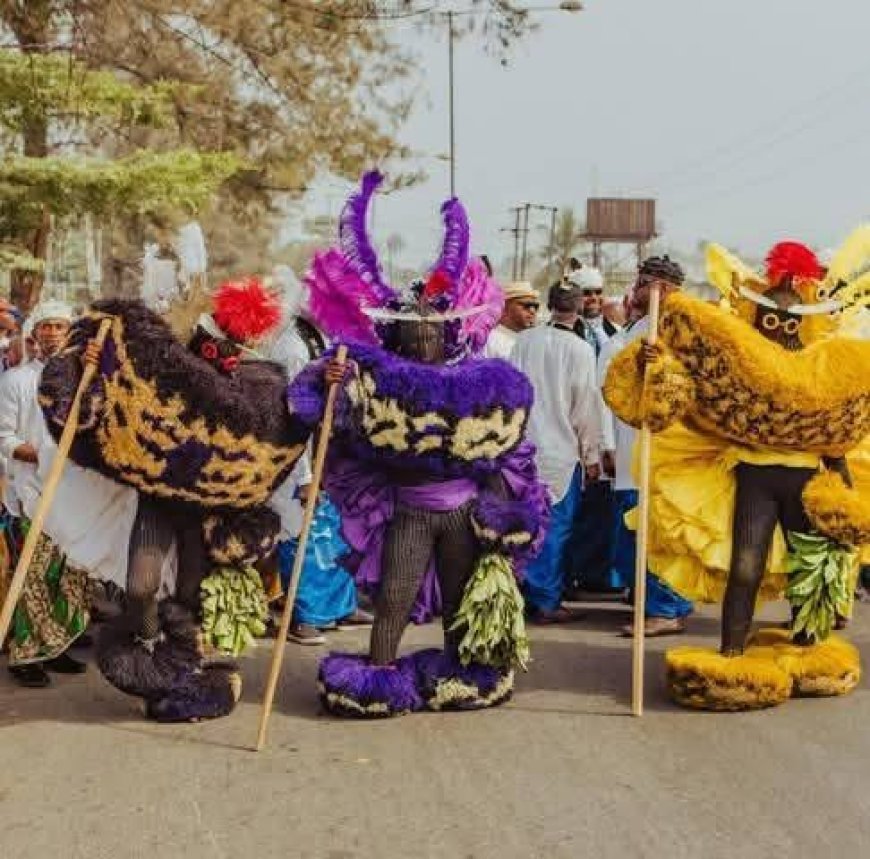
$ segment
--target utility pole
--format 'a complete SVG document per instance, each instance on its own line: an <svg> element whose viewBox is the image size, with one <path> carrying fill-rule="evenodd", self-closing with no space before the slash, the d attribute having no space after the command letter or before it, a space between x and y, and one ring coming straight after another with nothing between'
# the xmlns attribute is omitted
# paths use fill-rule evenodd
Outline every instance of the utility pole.
<svg viewBox="0 0 870 859"><path fill-rule="evenodd" d="M521 222L521 217L523 210L523 206L518 206L511 209L515 217L515 221L514 228L510 231L513 233L514 241L512 272L512 280L517 281L520 276L520 244Z"/></svg>
<svg viewBox="0 0 870 859"><path fill-rule="evenodd" d="M525 280L527 271L527 259L530 209L532 207L530 203L525 203L522 208L523 210L522 251L521 264L520 279Z"/></svg>
<svg viewBox="0 0 870 859"><path fill-rule="evenodd" d="M558 211L558 207L552 207L550 210L551 218L548 257L548 266L547 271L548 287L554 283L552 270L555 265L555 249L556 223Z"/></svg>
<svg viewBox="0 0 870 859"><path fill-rule="evenodd" d="M515 226L513 230L515 241L515 251L514 280L526 280L528 276L528 241L530 230L530 214L532 210L550 212L550 219L547 270L547 278L552 277L552 269L555 264L555 242L557 207L527 202L511 209L515 216Z"/></svg>
<svg viewBox="0 0 870 859"><path fill-rule="evenodd" d="M448 28L448 75L449 125L450 194L453 198L456 194L455 100L455 42L456 36L455 23L457 18L463 19L489 13L485 8L471 8L440 11L436 7L446 4L432 4L430 14L441 21L446 21ZM583 3L578 0L563 0L557 4L516 9L517 13L522 14L538 15L544 13L565 13L574 14L584 11ZM385 11L382 15L374 11L362 17L368 20L383 22L400 19L407 16L398 14L392 15ZM365 4L376 6L383 4Z"/></svg>

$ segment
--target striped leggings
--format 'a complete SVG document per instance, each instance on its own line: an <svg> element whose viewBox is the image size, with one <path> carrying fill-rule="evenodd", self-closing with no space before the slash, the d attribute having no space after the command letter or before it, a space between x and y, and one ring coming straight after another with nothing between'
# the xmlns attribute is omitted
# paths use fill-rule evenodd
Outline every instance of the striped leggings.
<svg viewBox="0 0 870 859"><path fill-rule="evenodd" d="M388 528L385 540L381 586L375 604L375 620L371 640L371 661L377 665L386 665L394 660L430 559L435 558L442 598L445 649L456 652L463 631L448 632L460 605L465 586L473 570L478 548L470 524L470 502L452 511L436 512L399 505Z"/></svg>
<svg viewBox="0 0 870 859"><path fill-rule="evenodd" d="M743 653L748 639L756 601L777 523L785 533L810 531L810 525L802 503L803 489L818 471L807 468L741 463L736 470L737 491L734 517L732 558L724 600L721 651L727 655Z"/></svg>
<svg viewBox="0 0 870 859"><path fill-rule="evenodd" d="M200 585L208 570L208 560L203 541L200 518L196 515L168 509L159 503L140 495L129 547L126 596L127 614L133 634L147 640L156 638L160 631L158 615L158 597L164 560L175 540L178 557L178 571L176 585L176 599L198 615L200 605L199 598Z"/></svg>

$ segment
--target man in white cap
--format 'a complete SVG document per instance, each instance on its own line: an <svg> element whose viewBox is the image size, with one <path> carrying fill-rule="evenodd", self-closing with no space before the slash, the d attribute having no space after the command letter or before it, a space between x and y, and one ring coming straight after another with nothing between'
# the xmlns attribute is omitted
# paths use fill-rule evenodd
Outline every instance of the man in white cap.
<svg viewBox="0 0 870 859"><path fill-rule="evenodd" d="M577 597L580 592L608 593L619 590L612 570L614 502L610 482L603 473L600 480L587 480L578 507L566 564L566 595ZM584 265L568 274L567 281L581 291L581 316L575 327L575 332L591 346L598 360L605 345L618 330L604 315L604 279L600 270L594 266Z"/></svg>
<svg viewBox="0 0 870 859"><path fill-rule="evenodd" d="M15 560L30 516L38 503L42 488L38 470L40 453L48 438L38 400L38 386L44 362L62 348L73 319L72 309L63 302L48 300L36 305L28 322L39 350L39 357L0 376L0 453L6 461L7 475L4 497L4 536L8 541L11 559ZM67 649L88 624L88 598L87 577L84 571L67 566L65 558L44 533L40 538L15 614L9 642L9 671L20 685L33 688L46 687L50 681L47 671L65 674L83 673L86 665L68 656Z"/></svg>
<svg viewBox="0 0 870 859"><path fill-rule="evenodd" d="M575 330L594 350L597 358L604 345L617 331L603 315L604 291L604 281L602 273L598 268L586 265L568 275L568 282L581 291L581 316Z"/></svg>
<svg viewBox="0 0 870 859"><path fill-rule="evenodd" d="M582 477L596 481L600 474L603 403L597 383L594 351L575 332L581 298L580 289L570 283L560 283L551 288L548 302L552 315L549 325L536 327L518 336L509 360L529 377L534 387L534 402L529 418L528 433L537 448L536 459L540 478L548 486L553 504L549 529L539 556L526 566L525 591L530 615L540 623L570 622L576 616L562 605L565 553L581 491Z"/></svg>
<svg viewBox="0 0 870 859"><path fill-rule="evenodd" d="M504 311L498 326L492 331L484 348L483 357L508 359L518 334L535 325L540 302L538 293L527 280L510 283L503 287L505 299Z"/></svg>
<svg viewBox="0 0 870 859"><path fill-rule="evenodd" d="M638 493L632 466L637 432L606 409L604 426L605 446L610 454L607 459L613 472L617 531L614 550L614 571L627 587L633 583L636 551L636 533L626 528L624 515L638 504ZM680 289L684 279L684 273L681 267L666 255L662 257L650 257L641 264L630 298L630 313L634 318L621 333L610 340L603 350L599 364L599 383L603 386L612 359L633 341L647 336L649 329L649 306L651 287L656 286L664 292ZM693 610L692 604L648 571L645 613L645 636L652 637L681 634L686 631L686 620ZM627 635L633 635L633 625L627 625L622 632Z"/></svg>

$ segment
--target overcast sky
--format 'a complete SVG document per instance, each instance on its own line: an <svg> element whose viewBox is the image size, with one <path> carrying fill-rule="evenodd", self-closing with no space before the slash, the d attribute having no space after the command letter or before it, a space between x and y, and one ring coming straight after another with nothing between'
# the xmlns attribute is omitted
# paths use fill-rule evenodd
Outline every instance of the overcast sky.
<svg viewBox="0 0 870 859"><path fill-rule="evenodd" d="M870 2L862 0L588 0L582 14L549 13L538 18L542 29L514 49L508 69L486 55L472 38L459 44L456 55L458 192L471 213L474 249L501 260L510 254L511 236L499 230L511 225L510 206L527 201L584 208L589 195L656 195L666 243L690 249L701 239L712 239L756 253L785 236L828 247L870 213ZM408 245L404 260L415 265L431 261L438 241L438 206L449 190L447 165L433 159L423 162L431 177L423 186L380 200L375 216L378 239L399 231ZM416 150L434 154L447 152L447 40L397 24L396 37L419 54L425 90L401 138ZM321 211L340 205L337 188L317 204Z"/></svg>

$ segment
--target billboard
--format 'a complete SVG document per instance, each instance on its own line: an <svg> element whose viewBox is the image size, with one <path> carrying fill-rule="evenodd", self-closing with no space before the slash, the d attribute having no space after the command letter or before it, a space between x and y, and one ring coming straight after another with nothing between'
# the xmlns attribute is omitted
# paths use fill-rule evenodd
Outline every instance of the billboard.
<svg viewBox="0 0 870 859"><path fill-rule="evenodd" d="M610 242L646 242L655 237L655 199L603 198L588 198L587 203L586 236L589 241Z"/></svg>

